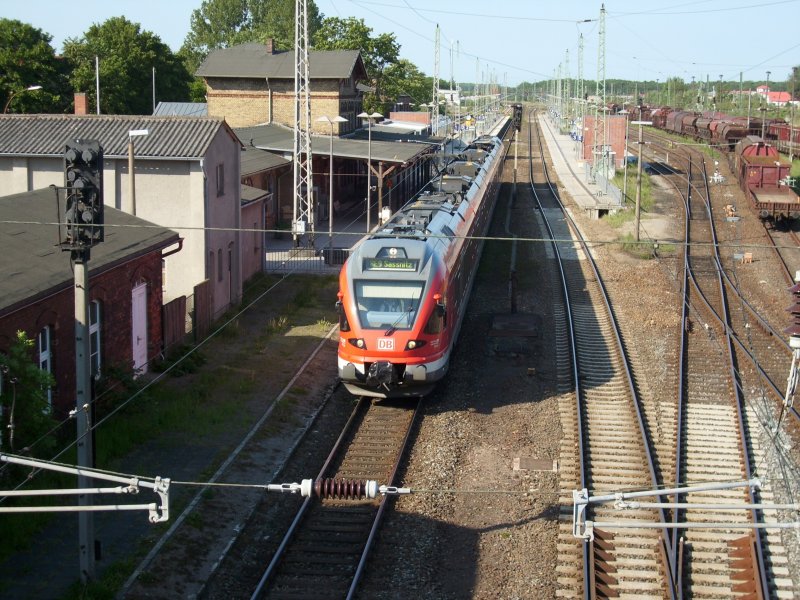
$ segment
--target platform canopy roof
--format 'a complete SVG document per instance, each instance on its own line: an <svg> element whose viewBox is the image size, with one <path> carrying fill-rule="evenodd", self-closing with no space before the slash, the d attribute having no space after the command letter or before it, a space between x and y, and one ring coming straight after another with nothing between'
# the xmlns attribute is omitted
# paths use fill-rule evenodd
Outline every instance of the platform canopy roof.
<svg viewBox="0 0 800 600"><path fill-rule="evenodd" d="M393 134L394 141L383 141L378 132L373 132L371 142L367 139L365 131L363 137L333 137L333 153L335 157L366 160L371 157L372 161L401 164L412 162L422 155L434 152L439 146L435 142L418 140L397 140ZM233 129L243 145L285 154L290 157L293 151L294 138L292 130L281 125L269 124ZM330 137L322 135L312 135L312 155L328 156L330 152ZM416 136L405 136L409 138Z"/></svg>

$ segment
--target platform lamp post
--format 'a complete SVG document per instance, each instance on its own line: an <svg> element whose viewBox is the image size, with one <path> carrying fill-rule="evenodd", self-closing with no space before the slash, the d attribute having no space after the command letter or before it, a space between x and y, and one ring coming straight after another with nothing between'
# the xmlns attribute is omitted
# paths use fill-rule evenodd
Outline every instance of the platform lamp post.
<svg viewBox="0 0 800 600"><path fill-rule="evenodd" d="M638 146L637 177L637 185L635 207L635 240L637 243L640 239L640 214L641 192L642 153L643 137L642 125L652 125L652 121L644 121L638 120L631 123L639 126Z"/></svg>
<svg viewBox="0 0 800 600"><path fill-rule="evenodd" d="M367 222L366 224L367 232L371 230L370 223L371 195L371 126L374 119L382 118L384 116L376 111L371 114L367 114L365 111L356 116L362 119L367 119L368 123L368 149L367 172L367 185L366 214Z"/></svg>
<svg viewBox="0 0 800 600"><path fill-rule="evenodd" d="M139 129L137 130L129 130L128 155L129 187L129 202L130 214L136 215L135 182L134 147L134 143L133 138L135 137L148 135L149 131L146 129Z"/></svg>
<svg viewBox="0 0 800 600"><path fill-rule="evenodd" d="M333 228L333 191L334 187L333 164L333 142L334 124L339 123L347 122L347 119L337 114L333 119L326 116L319 117L316 122L326 122L330 125L329 146L329 209L328 213L329 233L329 254L328 258L329 264L333 264L332 258L333 254L333 246L332 242Z"/></svg>
<svg viewBox="0 0 800 600"><path fill-rule="evenodd" d="M3 114L7 113L9 108L12 101L16 96L25 92L38 90L42 89L42 85L32 85L22 90L16 91L11 93L4 107Z"/></svg>

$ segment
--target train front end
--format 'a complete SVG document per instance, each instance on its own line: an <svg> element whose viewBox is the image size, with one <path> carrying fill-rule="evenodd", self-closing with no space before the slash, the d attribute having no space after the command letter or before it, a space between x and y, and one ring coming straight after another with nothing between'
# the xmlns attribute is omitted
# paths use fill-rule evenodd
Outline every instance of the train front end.
<svg viewBox="0 0 800 600"><path fill-rule="evenodd" d="M338 349L338 369L340 378L351 393L381 398L412 397L426 395L447 372L450 347L447 326L446 293L446 279L441 256L425 241L417 239L372 238L358 246L341 271L338 306L340 337Z"/></svg>

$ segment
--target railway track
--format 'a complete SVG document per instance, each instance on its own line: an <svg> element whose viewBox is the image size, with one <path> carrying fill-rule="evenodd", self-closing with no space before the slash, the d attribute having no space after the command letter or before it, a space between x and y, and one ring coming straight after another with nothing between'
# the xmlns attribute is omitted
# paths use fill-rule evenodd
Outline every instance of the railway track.
<svg viewBox="0 0 800 600"><path fill-rule="evenodd" d="M778 514L757 504L774 502L769 485L751 483L757 465L763 465L765 450L761 448L759 417L743 396L739 363L761 364L743 350L754 347L753 323L730 318L729 298L738 298L737 286L723 276L704 166L696 161L693 170L688 161L683 169L686 234L684 265L680 278L684 311L680 338L675 411L676 443L672 448L651 448L647 439L657 439L656 432L646 431L647 408L637 399L634 384L619 385L616 378L625 353L618 332L612 335L582 318L583 306L604 306L610 314L609 302L591 290L603 284L594 269L561 268L573 275L586 272L584 285L564 283L567 328L573 327L576 337L573 369L579 408L562 410L562 418L577 431L573 439L565 439L564 451L567 456L577 447L578 460L562 473L562 489L577 488L569 529L563 521L559 541L562 594L571 596L582 586L585 598L617 596L691 598L751 597L774 598L792 597L793 590L780 533L774 530ZM617 511L592 503L632 490L657 489L660 485L692 487L681 490L663 490L655 507L662 511L645 510L645 503L628 503L618 498L619 506L628 508L621 522ZM587 527L594 524L594 539L583 545L583 559L569 537L583 532L574 523L583 515ZM599 389L617 384L612 396L619 401L606 416L602 398L586 393L586 389ZM626 458L610 463L608 481L597 466L622 447ZM581 330L606 348L605 353L585 354L591 343L578 340ZM639 428L625 425L634 406ZM550 232L555 239L571 239L567 232ZM764 326L764 340L780 338ZM659 518L669 520L669 533ZM562 506L570 504L570 498L561 498ZM584 253L585 263L590 264L590 253ZM757 314L746 308L753 322ZM762 368L758 373L765 380L769 380ZM719 504L732 505L720 512ZM582 570L568 565L582 564Z"/></svg>
<svg viewBox="0 0 800 600"><path fill-rule="evenodd" d="M780 266L781 273L788 286L794 285L795 275L800 268L800 239L795 231L789 229L783 230L772 227L769 223L763 222L764 229L772 250Z"/></svg>
<svg viewBox="0 0 800 600"><path fill-rule="evenodd" d="M755 332L750 322L761 317L741 298L739 289L722 269L713 217L711 196L702 159L687 155L683 172L688 174L685 191L682 195L686 208L684 272L681 278L683 293L683 325L679 353L682 358L680 365L674 478L664 478L673 485L749 480L753 476L757 460L763 456L758 437L758 416L746 401L741 366L749 361L757 367L756 353L773 357L780 353L767 345L780 338L761 320ZM678 597L715 598L752 594L756 597L791 597L791 584L786 567L786 555L779 532L761 534L759 529L747 529L753 524L776 523L777 517L774 511L747 510L749 506L759 502L773 503L770 487L761 487L758 491L746 488L706 489L674 498L694 506L674 511L672 517L675 522L689 525L673 543L670 560L679 582ZM714 508L701 508L697 505L722 505L738 506L739 510L722 512ZM753 350L757 338L760 351L747 353L743 338ZM739 303L738 310L729 310L728 300ZM759 376L775 387L762 369ZM703 526L709 523L717 523L714 528Z"/></svg>
<svg viewBox="0 0 800 600"><path fill-rule="evenodd" d="M374 403L362 397L315 481L322 483L315 498L306 498L253 594L252 598L351 598L355 592L376 532L389 500L385 495L375 499L363 499L354 482L372 480L391 486L408 443L410 433L419 413L420 400L413 406L407 401Z"/></svg>
<svg viewBox="0 0 800 600"><path fill-rule="evenodd" d="M727 318L723 318L724 313L719 303L709 306L708 318L718 323L724 332L730 332L735 351L738 376L747 380L740 384L752 390L757 390L762 397L771 401L771 408L764 410L775 414L783 402L785 383L791 359L791 350L782 333L774 328L743 294L737 274L737 261L728 261L728 267L718 269L725 287ZM648 134L649 144L660 146L662 155L670 151L678 170L671 175L669 165L663 164L664 177L668 180L678 178L682 183L671 182L679 194L686 199L686 182L680 173L689 173L688 163L689 157L659 145L665 140L659 135ZM716 251L711 254L713 263L721 265L727 264L719 254L719 243L710 236L701 236L693 243L693 248L713 247ZM712 195L703 179L697 179L701 183L696 189L708 203ZM794 427L800 426L800 413L793 407L787 411ZM700 216L707 212L713 217L722 212L710 202L708 209L698 208ZM702 164L702 153L696 152L693 160ZM706 286L707 293L714 294L722 293ZM761 417L762 422L769 419L766 414ZM699 172L697 166L694 170L696 179ZM713 221L708 220L708 228Z"/></svg>
<svg viewBox="0 0 800 600"><path fill-rule="evenodd" d="M564 295L565 330L571 340L569 371L566 376L573 382L575 405L562 407L561 414L565 431L574 430L574 438L564 437L561 489L583 489L599 495L637 489L653 489L659 486L652 451L645 426L641 404L631 370L604 286L585 243L555 242L552 247ZM563 513L559 536L560 586L565 597L580 592L587 598L627 595L644 598L674 597L674 587L669 573L667 531L657 527L667 519L665 511L635 510L624 515L630 526L612 531L595 527L588 541L575 545L572 515ZM570 240L573 233L543 164L531 165L531 184L538 199L545 226L553 240ZM586 518L598 522L617 521L619 513L611 505L602 504L589 508ZM536 147L543 155L535 118L531 123L532 157ZM565 496L560 499L562 507L572 505L573 499Z"/></svg>
<svg viewBox="0 0 800 600"><path fill-rule="evenodd" d="M371 481L391 487L407 448L410 434L421 411L422 397L413 406L410 399L374 402L370 398L362 397L320 472L314 480L315 494L303 503L258 584L251 598L352 598L356 592L378 529L390 499L385 495L373 499L365 498L364 482ZM510 145L506 143L503 151L505 156Z"/></svg>

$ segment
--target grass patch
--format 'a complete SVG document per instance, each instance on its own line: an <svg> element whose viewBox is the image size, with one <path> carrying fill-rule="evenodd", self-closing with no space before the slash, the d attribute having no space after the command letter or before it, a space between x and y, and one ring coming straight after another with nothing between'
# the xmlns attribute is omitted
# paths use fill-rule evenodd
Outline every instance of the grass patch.
<svg viewBox="0 0 800 600"><path fill-rule="evenodd" d="M654 242L642 240L636 243L634 235L629 233L621 237L619 241L621 249L626 253L640 259L650 259L654 258ZM659 245L659 252L662 246Z"/></svg>
<svg viewBox="0 0 800 600"><path fill-rule="evenodd" d="M238 318L199 352L186 345L173 349L152 370L161 372L173 365L170 376L144 390L142 379L133 379L130 370L109 366L104 369L104 381L97 387L96 423L119 408L113 417L103 422L96 432L96 465L115 470L125 457L131 472L150 472L149 464L133 465L138 455L130 453L154 443L181 444L180 440L201 438L246 426L250 417L241 409L243 399L267 382L274 382L275 394L285 385L297 364L297 356L306 356L323 328L326 333L336 318L334 306L338 281L335 276L295 276L284 280L274 276L262 275L255 278L245 292L245 305L263 295L263 300L252 307L262 319L259 328L247 331L248 315ZM53 514L34 513L10 516L4 520L0 546L0 561L31 546L31 542L54 518ZM88 587L74 586L70 598L111 598L149 548L137 549L130 566L123 563L109 567L109 575ZM26 487L48 489L74 487L74 476L43 471ZM0 477L0 486L11 490L31 471L10 465ZM42 498L16 500L15 505L72 504L72 498L59 500ZM279 404L277 412L284 423L289 422L293 398ZM290 329L290 322L302 324L308 332L301 336L282 335ZM74 426L64 428L59 448L74 439ZM74 449L59 457L60 462L76 464ZM261 353L271 356L266 365Z"/></svg>

